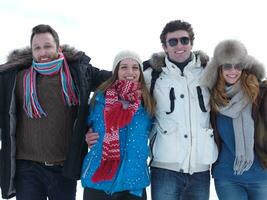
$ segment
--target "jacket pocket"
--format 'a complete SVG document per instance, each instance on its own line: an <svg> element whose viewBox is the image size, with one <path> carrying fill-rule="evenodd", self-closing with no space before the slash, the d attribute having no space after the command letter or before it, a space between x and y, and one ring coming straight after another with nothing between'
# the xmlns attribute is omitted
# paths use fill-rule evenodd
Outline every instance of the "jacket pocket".
<svg viewBox="0 0 267 200"><path fill-rule="evenodd" d="M174 89L173 87L169 85L163 84L161 87L154 90L154 97L157 101L156 108L157 113L164 113L166 116L166 114L170 114L172 111L171 99L176 99L175 98ZM174 104L174 100L173 101Z"/></svg>
<svg viewBox="0 0 267 200"><path fill-rule="evenodd" d="M173 86L170 90L169 95L170 107L170 111L166 112L167 115L171 114L174 110L175 108L175 98L176 100L175 94Z"/></svg>
<svg viewBox="0 0 267 200"><path fill-rule="evenodd" d="M202 91L200 86L197 86L196 90L197 89L198 100L200 108L202 112L207 112L205 105L203 96Z"/></svg>
<svg viewBox="0 0 267 200"><path fill-rule="evenodd" d="M155 124L154 131L156 131L156 136L154 140L152 152L154 161L165 162L182 162L184 155L186 155L187 147L189 145L185 142L187 142L179 132L178 127L173 124L169 123L169 125L168 130L166 126L165 128L159 126L159 124Z"/></svg>
<svg viewBox="0 0 267 200"><path fill-rule="evenodd" d="M201 111L205 113L210 111L210 95L208 89L203 87L197 86L196 88L197 92L199 107Z"/></svg>
<svg viewBox="0 0 267 200"><path fill-rule="evenodd" d="M197 155L196 157L199 164L208 164L208 165L213 163L217 160L218 154L218 149L214 139L213 129L207 128L202 128L199 134L200 134L198 139L197 142Z"/></svg>

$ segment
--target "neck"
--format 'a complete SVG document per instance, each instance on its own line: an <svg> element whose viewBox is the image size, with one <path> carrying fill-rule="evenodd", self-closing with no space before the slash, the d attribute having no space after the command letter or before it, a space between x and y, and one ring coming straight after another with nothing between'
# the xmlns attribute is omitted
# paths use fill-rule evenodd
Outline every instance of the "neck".
<svg viewBox="0 0 267 200"><path fill-rule="evenodd" d="M168 55L168 59L178 67L181 71L183 74L183 71L186 65L192 60L192 55L191 57L192 53L191 53L190 55L185 61L181 62L177 62L169 58L169 57Z"/></svg>

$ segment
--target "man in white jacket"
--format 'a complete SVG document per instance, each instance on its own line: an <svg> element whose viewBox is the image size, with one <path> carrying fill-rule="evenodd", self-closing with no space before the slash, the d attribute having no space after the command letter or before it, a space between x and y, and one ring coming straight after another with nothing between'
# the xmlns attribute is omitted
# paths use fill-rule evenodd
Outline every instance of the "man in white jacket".
<svg viewBox="0 0 267 200"><path fill-rule="evenodd" d="M202 74L204 68L200 54L192 51L194 37L194 33L190 23L179 20L175 20L166 24L160 36L162 46L165 52L164 54L154 54L150 60L143 63L147 69L144 71L147 85L156 101L156 113L154 126L152 130L150 143L151 151L151 184L152 200L175 200L179 199L188 200L209 200L210 172L210 165L216 160L218 152L213 135L213 131L210 127L209 118L209 94L207 90L199 85L199 80ZM155 76L154 72L159 76L156 78L151 78Z"/></svg>
<svg viewBox="0 0 267 200"><path fill-rule="evenodd" d="M201 53L192 52L194 37L194 33L190 23L179 20L175 20L166 24L160 36L162 46L165 52L164 54L154 54L149 61L144 62L144 74L147 85L156 102L156 111L155 122L152 130L150 139L151 155L151 184L152 200L209 200L210 176L210 166L217 158L218 152L217 147L214 141L213 132L210 128L209 99L209 94L207 90L199 85L199 80L202 75L206 60L202 58ZM85 137L89 147L96 143L99 135L90 131Z"/></svg>

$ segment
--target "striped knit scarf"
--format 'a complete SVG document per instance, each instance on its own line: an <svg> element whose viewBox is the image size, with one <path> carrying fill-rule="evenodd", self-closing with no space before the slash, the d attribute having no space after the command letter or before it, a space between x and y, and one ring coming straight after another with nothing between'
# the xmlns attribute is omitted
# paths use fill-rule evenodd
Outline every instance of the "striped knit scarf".
<svg viewBox="0 0 267 200"><path fill-rule="evenodd" d="M95 182L107 180L111 180L115 174L117 170L120 163L120 152L119 133L119 129L129 124L131 121L141 102L141 98L140 83L130 81L122 80L117 80L113 86L106 90L105 99L104 117L105 125L105 134L103 143L102 158L100 165L92 177L92 181Z"/></svg>
<svg viewBox="0 0 267 200"><path fill-rule="evenodd" d="M60 53L59 58L50 62L44 63L37 63L34 61L32 62L32 66L26 71L23 78L24 96L24 109L29 118L41 118L42 115L47 116L46 112L42 108L38 100L36 89L36 79L37 73L44 75L50 76L55 74L60 73L60 77L62 89L63 102L69 106L78 104L78 99L75 93L75 87L69 69L69 67L63 53Z"/></svg>

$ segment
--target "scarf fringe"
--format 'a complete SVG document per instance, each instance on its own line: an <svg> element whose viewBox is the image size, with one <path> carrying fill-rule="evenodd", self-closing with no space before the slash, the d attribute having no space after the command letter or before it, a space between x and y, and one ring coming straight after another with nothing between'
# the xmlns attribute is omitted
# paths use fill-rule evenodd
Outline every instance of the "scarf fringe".
<svg viewBox="0 0 267 200"><path fill-rule="evenodd" d="M32 65L25 73L23 78L24 96L24 109L29 118L41 118L41 116L48 116L42 108L38 100L36 89L36 79L37 73L44 75L51 76L55 74L60 73L60 78L62 89L62 93L63 101L64 105L72 106L78 104L78 98L75 92L76 90L75 86L70 73L68 65L63 53L60 53L58 59L50 62L44 63L37 63L33 61Z"/></svg>

